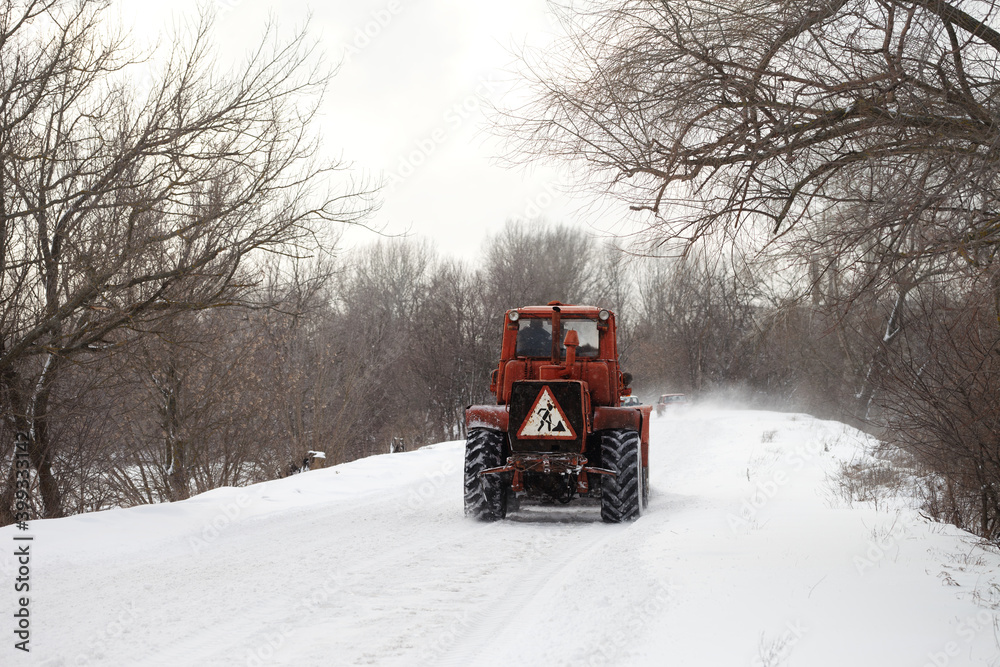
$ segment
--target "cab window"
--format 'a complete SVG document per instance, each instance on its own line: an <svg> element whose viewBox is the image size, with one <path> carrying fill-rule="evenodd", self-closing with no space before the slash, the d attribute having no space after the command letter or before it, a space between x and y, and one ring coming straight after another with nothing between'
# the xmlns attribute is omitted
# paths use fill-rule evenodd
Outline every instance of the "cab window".
<svg viewBox="0 0 1000 667"><path fill-rule="evenodd" d="M596 320L577 320L565 319L561 320L562 336L564 341L567 331L573 330L577 332L579 340L579 345L577 349L577 356L583 358L596 358L599 353L599 332ZM565 346L561 346L561 357L565 357Z"/></svg>
<svg viewBox="0 0 1000 667"><path fill-rule="evenodd" d="M540 318L521 318L518 323L518 333L515 351L516 356L537 357L550 357L552 352L552 320ZM572 319L561 319L561 336L564 342L567 331L577 331L579 342L576 355L581 358L596 358L599 353L599 332L596 320ZM566 350L564 345L560 345L561 358L565 358Z"/></svg>
<svg viewBox="0 0 1000 667"><path fill-rule="evenodd" d="M522 318L518 323L518 333L515 354L519 356L538 357L550 357L552 353L552 324L550 320L537 318Z"/></svg>

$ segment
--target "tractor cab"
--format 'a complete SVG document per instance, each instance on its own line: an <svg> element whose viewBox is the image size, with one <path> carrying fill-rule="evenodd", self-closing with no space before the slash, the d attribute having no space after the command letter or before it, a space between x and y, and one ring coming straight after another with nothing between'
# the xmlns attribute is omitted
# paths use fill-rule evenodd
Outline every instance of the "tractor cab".
<svg viewBox="0 0 1000 667"><path fill-rule="evenodd" d="M628 395L627 377L619 373L616 348L614 315L609 310L586 306L570 306L554 302L544 307L530 307L510 310L506 313L500 363L492 376L490 391L496 396L498 405L508 405L511 400L514 383L529 380L575 380L587 383L587 390L594 405L618 406L620 395Z"/></svg>

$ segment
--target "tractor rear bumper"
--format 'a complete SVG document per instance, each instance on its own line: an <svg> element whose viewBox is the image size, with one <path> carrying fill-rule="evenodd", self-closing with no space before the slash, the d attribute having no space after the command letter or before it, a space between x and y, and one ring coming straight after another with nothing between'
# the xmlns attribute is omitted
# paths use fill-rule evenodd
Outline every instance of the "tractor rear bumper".
<svg viewBox="0 0 1000 667"><path fill-rule="evenodd" d="M492 468L481 471L479 475L513 473L511 489L516 492L523 491L523 473L538 473L546 475L576 475L576 492L585 494L589 489L588 474L615 475L614 471L607 469L587 466L588 459L581 454L567 453L516 453L508 458L505 466Z"/></svg>

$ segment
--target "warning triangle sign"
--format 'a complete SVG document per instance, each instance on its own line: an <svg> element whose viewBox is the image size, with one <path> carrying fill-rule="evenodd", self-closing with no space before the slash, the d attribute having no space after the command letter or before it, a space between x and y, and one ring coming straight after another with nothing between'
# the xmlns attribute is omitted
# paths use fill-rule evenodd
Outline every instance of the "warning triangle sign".
<svg viewBox="0 0 1000 667"><path fill-rule="evenodd" d="M573 440L577 437L568 419L547 385L542 387L532 407L521 426L517 434L518 439L558 439Z"/></svg>

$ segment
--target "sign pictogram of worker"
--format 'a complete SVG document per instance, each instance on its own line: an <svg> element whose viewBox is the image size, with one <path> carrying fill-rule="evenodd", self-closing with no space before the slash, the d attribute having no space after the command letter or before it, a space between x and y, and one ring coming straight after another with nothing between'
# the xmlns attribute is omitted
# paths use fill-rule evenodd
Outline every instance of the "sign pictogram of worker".
<svg viewBox="0 0 1000 667"><path fill-rule="evenodd" d="M572 440L577 438L576 434L564 412L554 397L548 385L543 386L520 428L517 435L518 439L558 439Z"/></svg>

